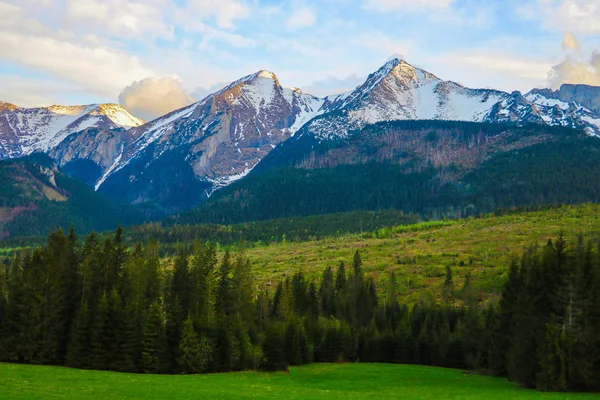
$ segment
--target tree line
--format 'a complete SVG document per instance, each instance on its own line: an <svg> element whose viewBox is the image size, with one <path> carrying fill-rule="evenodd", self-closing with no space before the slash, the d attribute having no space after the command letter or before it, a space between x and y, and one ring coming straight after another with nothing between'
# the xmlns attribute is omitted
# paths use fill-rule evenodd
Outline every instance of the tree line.
<svg viewBox="0 0 600 400"><path fill-rule="evenodd" d="M429 365L457 368L509 378L525 387L559 391L600 389L600 262L600 248L596 242L586 243L581 239L569 247L562 236L544 246L531 248L511 264L500 300L483 306L475 301L458 302L451 269L447 270L438 301L406 305L399 302L399 289L394 273L378 284L363 269L359 251L350 262L326 268L318 279L310 280L300 271L268 289L258 287L253 278L250 261L242 251L219 255L215 244L196 243L193 249L182 248L168 264L160 257L160 244L153 240L130 248L124 244L122 228L101 239L93 232L79 246L75 232L52 231L45 245L14 259L9 267L0 269L0 360L21 363L63 365L79 368L163 374L222 372L250 369L274 371L312 362L380 362Z"/></svg>

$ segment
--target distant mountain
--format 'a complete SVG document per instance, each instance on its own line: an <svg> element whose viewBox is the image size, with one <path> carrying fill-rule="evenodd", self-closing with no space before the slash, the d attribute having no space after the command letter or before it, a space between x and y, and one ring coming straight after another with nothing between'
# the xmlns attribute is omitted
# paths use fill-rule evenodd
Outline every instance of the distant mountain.
<svg viewBox="0 0 600 400"><path fill-rule="evenodd" d="M129 128L142 125L143 121L130 114L127 110L115 104L99 104L80 106L53 106L38 108L23 108L7 103L0 103L0 158L15 158L37 152L47 152L57 146L67 137L72 134L92 127L104 129Z"/></svg>
<svg viewBox="0 0 600 400"><path fill-rule="evenodd" d="M546 123L553 125L570 126L582 126L589 135L593 135L600 136L600 87L585 85L563 84L557 92L550 89L534 89L525 96L527 100L534 104L540 111Z"/></svg>
<svg viewBox="0 0 600 400"><path fill-rule="evenodd" d="M439 120L501 123L555 125L573 127L588 127L590 134L600 134L600 120L593 120L594 114L577 103L561 104L561 112L549 107L542 94L525 98L520 92L509 93L487 89L470 89L452 81L443 81L431 73L415 67L402 60L393 59L369 76L365 82L353 91L336 96L327 98L327 112L321 117L314 119L307 124L306 132L323 139L328 139L348 136L351 131L360 129L366 125L384 121L403 120Z"/></svg>
<svg viewBox="0 0 600 400"><path fill-rule="evenodd" d="M573 102L578 103L582 106L596 113L600 113L600 87L581 84L562 84L559 90L543 89L534 89L528 94L533 95L538 95L547 99L552 99L559 100L564 103L569 103Z"/></svg>
<svg viewBox="0 0 600 400"><path fill-rule="evenodd" d="M324 100L303 93L299 90L283 88L274 74L267 71L260 71L235 82L199 102L155 120L133 130L132 134L137 138L123 153L118 162L109 168L96 185L101 193L134 203L157 202L166 210L173 211L188 208L208 198L215 190L243 177L257 165L263 157L279 144L289 138L322 108Z"/></svg>
<svg viewBox="0 0 600 400"><path fill-rule="evenodd" d="M113 229L119 224L128 225L140 223L153 216L128 204L118 204L104 198L80 182L64 174L48 156L41 154L34 155L12 160L0 160L0 239L17 236L34 235L45 235L54 227L61 227L67 229L72 225L80 232Z"/></svg>
<svg viewBox="0 0 600 400"><path fill-rule="evenodd" d="M371 75L355 89L343 94L319 98L295 89L283 88L273 72L261 71L242 78L200 101L144 124L117 105L99 105L68 107L55 106L37 109L23 109L7 103L0 103L0 158L12 158L36 152L45 152L51 156L62 170L103 194L119 201L156 207L168 213L184 211L204 202L218 190L246 177L254 168L264 171L277 164L274 160L304 152L313 147L343 148L338 158L303 159L295 168L301 166L361 164L357 160L382 161L366 152L373 147L367 139L355 153L352 146L339 145L361 137L361 132L395 121L458 121L502 125L503 129L525 127L532 133L538 127L539 142L544 142L547 126L573 128L591 136L600 136L600 88L582 85L563 85L560 90L538 89L525 94L487 89L471 89L451 81L445 81L400 59L392 59ZM396 136L393 155L385 161L399 162L397 155L427 143L423 134L412 137ZM511 139L520 140L514 130ZM486 158L477 158L482 164Z"/></svg>
<svg viewBox="0 0 600 400"><path fill-rule="evenodd" d="M593 112L574 101L557 106L540 94L507 93L495 90L467 88L454 82L441 80L434 75L398 59L393 59L369 76L365 82L354 90L340 95L320 98L282 87L274 73L264 71L242 78L200 102L174 112L133 130L134 142L127 147L117 162L107 170L96 185L102 193L134 203L158 202L162 208L171 212L186 209L205 200L216 190L244 177L274 148L300 131L302 135L310 135L322 140L345 138L368 125L384 121L405 120L447 120L498 123L552 125L585 129L589 135L600 133L600 120L596 121Z"/></svg>

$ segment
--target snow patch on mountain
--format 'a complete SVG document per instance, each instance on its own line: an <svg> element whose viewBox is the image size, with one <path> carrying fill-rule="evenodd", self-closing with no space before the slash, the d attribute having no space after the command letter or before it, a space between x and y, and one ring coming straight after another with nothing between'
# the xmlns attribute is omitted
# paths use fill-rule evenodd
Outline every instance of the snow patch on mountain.
<svg viewBox="0 0 600 400"><path fill-rule="evenodd" d="M26 155L38 151L46 152L55 147L71 134L92 127L107 129L127 128L141 125L145 122L132 115L125 109L115 104L95 104L79 106L65 106L55 105L47 107L37 108L5 107L0 110L0 139L5 146L11 146L10 154L0 154L0 158L5 157L16 157Z"/></svg>

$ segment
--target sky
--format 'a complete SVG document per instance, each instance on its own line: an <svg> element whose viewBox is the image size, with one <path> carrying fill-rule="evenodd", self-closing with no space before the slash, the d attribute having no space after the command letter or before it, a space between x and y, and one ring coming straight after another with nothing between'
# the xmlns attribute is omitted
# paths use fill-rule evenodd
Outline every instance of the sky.
<svg viewBox="0 0 600 400"><path fill-rule="evenodd" d="M227 83L262 69L273 71L285 87L296 87L316 95L334 94L351 89L395 55L444 79L458 82L469 87L527 91L536 87L557 87L564 83L582 83L600 85L600 0L283 0L0 0L0 100L27 107L61 104L120 103L140 117L150 119L198 100Z"/></svg>

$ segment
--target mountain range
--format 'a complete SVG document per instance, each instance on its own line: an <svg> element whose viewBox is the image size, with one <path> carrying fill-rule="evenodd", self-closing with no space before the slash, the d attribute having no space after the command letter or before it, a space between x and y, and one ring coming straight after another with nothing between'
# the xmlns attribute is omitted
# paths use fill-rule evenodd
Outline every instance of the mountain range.
<svg viewBox="0 0 600 400"><path fill-rule="evenodd" d="M589 137L600 136L600 88L583 85L563 85L559 90L535 89L525 94L487 89L471 89L451 81L445 81L400 59L392 59L371 75L355 89L345 93L320 98L295 89L284 88L272 72L262 71L243 77L200 101L146 123L117 105L109 104L66 107L62 106L28 109L0 102L0 159L15 158L39 152L48 154L63 171L101 194L122 202L150 206L167 213L181 212L203 203L219 189L226 187L256 171L284 165L302 169L356 164L359 157L364 162L386 162L401 163L402 158L429 157L430 167L455 165L462 173L454 172L456 179L468 170L463 166L483 163L489 155L539 144L557 133L544 127L554 127L579 130ZM461 124L439 126L438 143L445 143L444 151L435 156L421 144L433 145L423 126L391 128L385 124L391 121L422 121L427 120L482 123L484 133L474 134L475 127L465 128L472 137L453 143L449 139ZM364 147L378 143L391 154L374 156L366 153ZM466 158L464 150L479 146L483 141L488 144L485 150ZM498 140L512 141L513 145L498 145ZM373 134L374 130L390 137Z"/></svg>

